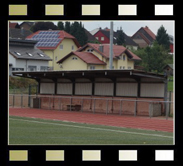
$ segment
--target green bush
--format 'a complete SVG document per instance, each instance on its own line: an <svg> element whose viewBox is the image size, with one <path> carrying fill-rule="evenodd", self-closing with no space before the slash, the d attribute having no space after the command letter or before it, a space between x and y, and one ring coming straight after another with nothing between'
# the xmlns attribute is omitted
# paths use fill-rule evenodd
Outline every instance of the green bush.
<svg viewBox="0 0 183 166"><path fill-rule="evenodd" d="M16 89L25 88L29 88L29 85L38 85L37 81L33 79L20 77L11 77L10 75L9 80L9 89Z"/></svg>

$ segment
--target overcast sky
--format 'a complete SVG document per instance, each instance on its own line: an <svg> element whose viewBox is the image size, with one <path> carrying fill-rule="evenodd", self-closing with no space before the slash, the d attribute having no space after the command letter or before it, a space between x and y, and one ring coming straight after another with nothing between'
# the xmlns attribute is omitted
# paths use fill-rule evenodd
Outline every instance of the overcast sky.
<svg viewBox="0 0 183 166"><path fill-rule="evenodd" d="M174 25L175 27L174 21L164 21L160 20L156 21L137 21L139 20L131 21L118 21L112 20L113 22L114 28L113 26L114 31L115 31L121 27L122 27L123 31L129 36L132 36L136 31L142 27L148 26L153 32L156 36L157 32L157 31L162 24L167 31L167 33L173 36L174 36ZM110 28L110 21L100 21L102 20L96 21L82 21L81 19L82 24L84 24L85 29L87 29L89 31L100 27L103 28L107 27ZM21 23L23 21L10 21L13 22L17 22ZM54 20L53 22L57 25L57 21ZM68 21L72 21L72 22L74 21L70 20ZM77 20L75 21L79 21L81 20ZM61 19L60 21L62 21Z"/></svg>
<svg viewBox="0 0 183 166"><path fill-rule="evenodd" d="M136 31L142 27L148 26L154 33L156 36L157 32L157 31L161 25L163 25L167 31L167 33L174 36L174 22L172 21L113 21L114 28L113 26L113 28L115 31L121 27L122 27L123 30L127 35L132 36ZM82 23L83 23L85 28L90 31L94 29L99 27L103 28L107 27L110 28L110 21L99 21L87 22L83 21Z"/></svg>

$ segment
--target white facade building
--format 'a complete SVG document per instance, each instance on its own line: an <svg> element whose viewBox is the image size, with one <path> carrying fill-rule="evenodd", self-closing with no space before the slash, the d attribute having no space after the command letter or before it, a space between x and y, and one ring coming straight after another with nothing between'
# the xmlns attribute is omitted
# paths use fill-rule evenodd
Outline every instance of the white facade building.
<svg viewBox="0 0 183 166"><path fill-rule="evenodd" d="M15 39L10 39L9 42L9 75L12 76L12 71L47 71L48 69L48 62L52 59L40 50L35 47L35 43L36 45L37 41L31 41Z"/></svg>

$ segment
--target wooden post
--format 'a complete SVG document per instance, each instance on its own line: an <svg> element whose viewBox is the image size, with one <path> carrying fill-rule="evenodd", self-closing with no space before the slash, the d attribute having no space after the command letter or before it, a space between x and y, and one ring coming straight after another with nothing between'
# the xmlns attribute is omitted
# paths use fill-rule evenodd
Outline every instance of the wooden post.
<svg viewBox="0 0 183 166"><path fill-rule="evenodd" d="M134 115L135 116L136 116L137 106L137 99L135 102Z"/></svg>
<svg viewBox="0 0 183 166"><path fill-rule="evenodd" d="M75 79L72 79L72 95L75 95Z"/></svg>

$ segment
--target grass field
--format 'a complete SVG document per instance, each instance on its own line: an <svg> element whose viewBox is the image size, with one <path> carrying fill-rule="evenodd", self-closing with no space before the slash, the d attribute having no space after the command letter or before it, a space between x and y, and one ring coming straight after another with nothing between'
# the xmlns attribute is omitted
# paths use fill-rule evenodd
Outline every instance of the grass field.
<svg viewBox="0 0 183 166"><path fill-rule="evenodd" d="M25 118L13 116L9 116L9 144L12 145L16 144L21 145L26 145L30 144L37 145L89 145L93 144L98 145L109 145L113 144L120 145L124 145L128 144L132 145L136 144L141 145L152 144L156 144L163 145L161 144L172 145L173 143L173 133L165 132L136 129L116 127L109 126L95 125L84 124L80 123L68 122L49 120L45 120L33 118Z"/></svg>
<svg viewBox="0 0 183 166"><path fill-rule="evenodd" d="M169 81L168 84L168 91L174 91L173 88L173 81Z"/></svg>
<svg viewBox="0 0 183 166"><path fill-rule="evenodd" d="M172 76L169 77L168 86L168 91L172 91L173 92L174 91L173 87L174 81L174 77Z"/></svg>

